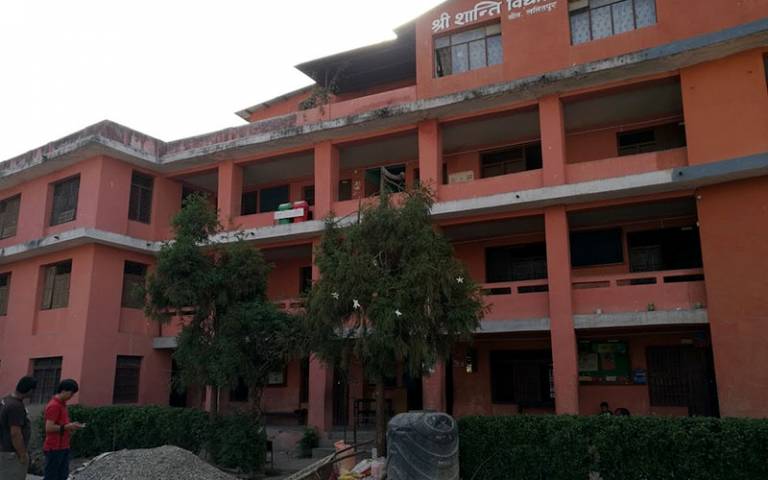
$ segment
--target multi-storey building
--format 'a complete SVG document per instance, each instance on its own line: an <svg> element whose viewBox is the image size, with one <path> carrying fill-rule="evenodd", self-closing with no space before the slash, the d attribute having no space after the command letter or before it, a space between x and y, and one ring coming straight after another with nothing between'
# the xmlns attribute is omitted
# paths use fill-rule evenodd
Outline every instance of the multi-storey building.
<svg viewBox="0 0 768 480"><path fill-rule="evenodd" d="M271 297L286 309L301 308L300 293L313 281L312 247L322 234L324 215L350 216L386 182L402 187L429 182L438 195L432 216L476 281L483 283L490 309L475 337L423 379L396 374L386 390L393 411L431 407L460 415L529 412L596 413L602 400L639 414L767 416L768 380L768 200L768 0L717 1L649 0L454 0L397 29L397 39L298 65L319 84L238 112L249 125L167 143L110 122L102 122L0 164L0 390L8 391L19 376L30 373L42 379L36 401L43 401L60 375L81 380L80 402L97 405L116 402L199 405L201 395L171 394L169 383L177 324L160 326L145 319L131 287L151 269L161 242L169 238L169 220L190 190L210 193L228 230L242 229L274 266L269 285ZM274 416L308 410L308 422L325 430L355 421L372 390L357 368L345 375L307 358L273 374L263 407ZM236 404L248 397L243 387L223 395L222 402ZM275 213L281 204L304 201L294 211Z"/></svg>

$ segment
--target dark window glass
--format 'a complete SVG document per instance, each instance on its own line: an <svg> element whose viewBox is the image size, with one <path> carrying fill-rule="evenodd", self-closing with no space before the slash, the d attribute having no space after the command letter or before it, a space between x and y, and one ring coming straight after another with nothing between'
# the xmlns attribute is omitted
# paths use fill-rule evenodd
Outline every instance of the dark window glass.
<svg viewBox="0 0 768 480"><path fill-rule="evenodd" d="M138 309L144 307L144 298L142 288L144 285L147 269L147 265L126 261L124 265L124 272L122 298L122 306L126 308L131 308Z"/></svg>
<svg viewBox="0 0 768 480"><path fill-rule="evenodd" d="M51 226L73 221L76 217L79 189L80 178L79 176L54 184L53 203L50 222Z"/></svg>
<svg viewBox="0 0 768 480"><path fill-rule="evenodd" d="M622 230L618 228L613 229L571 232L570 237L571 262L573 267L614 264L623 262Z"/></svg>
<svg viewBox="0 0 768 480"><path fill-rule="evenodd" d="M551 355L549 351L543 350L539 351L490 351L492 401L497 404L510 403L516 404L522 407L548 407L554 405L554 391Z"/></svg>
<svg viewBox="0 0 768 480"><path fill-rule="evenodd" d="M137 403L139 399L140 374L142 357L136 356L117 356L115 378L113 394L113 404Z"/></svg>
<svg viewBox="0 0 768 480"><path fill-rule="evenodd" d="M455 74L499 64L503 62L503 48L501 40L501 29L500 24L496 23L488 26L434 38L435 54L435 76L440 77Z"/></svg>
<svg viewBox="0 0 768 480"><path fill-rule="evenodd" d="M258 191L251 191L249 192L244 192L241 197L241 215L250 215L258 213Z"/></svg>
<svg viewBox="0 0 768 480"><path fill-rule="evenodd" d="M249 398L249 389L242 377L240 377L236 386L230 390L230 402L247 402Z"/></svg>
<svg viewBox="0 0 768 480"><path fill-rule="evenodd" d="M300 268L300 293L304 294L309 292L312 287L312 266L306 266Z"/></svg>
<svg viewBox="0 0 768 480"><path fill-rule="evenodd" d="M481 177L486 178L542 168L542 154L540 142L536 142L528 145L487 152L481 154Z"/></svg>
<svg viewBox="0 0 768 480"><path fill-rule="evenodd" d="M44 267L44 282L41 309L46 310L50 309L63 308L68 306L72 260L62 262Z"/></svg>
<svg viewBox="0 0 768 480"><path fill-rule="evenodd" d="M273 212L278 210L279 205L290 202L290 190L288 185L280 186L262 189L260 193L259 201L260 205L259 212Z"/></svg>
<svg viewBox="0 0 768 480"><path fill-rule="evenodd" d="M0 202L0 239L7 238L16 235L18 220L21 196L17 194L16 196L6 199Z"/></svg>
<svg viewBox="0 0 768 480"><path fill-rule="evenodd" d="M57 387L61 379L62 357L51 357L49 358L41 358L32 360L32 375L37 381L37 385L32 395L31 403L36 404L43 404L48 402L55 393Z"/></svg>
<svg viewBox="0 0 768 480"><path fill-rule="evenodd" d="M532 244L486 248L486 282L491 283L520 281L547 278L546 246L544 242Z"/></svg>
<svg viewBox="0 0 768 480"><path fill-rule="evenodd" d="M340 201L352 200L352 180L346 179L344 180L340 180L339 184L338 199Z"/></svg>
<svg viewBox="0 0 768 480"><path fill-rule="evenodd" d="M132 176L129 206L129 219L149 224L151 220L151 215L153 188L153 177L136 172L133 172Z"/></svg>
<svg viewBox="0 0 768 480"><path fill-rule="evenodd" d="M619 156L623 156L664 150L686 146L686 138L684 125L679 122L672 123L657 126L650 128L617 133L618 152Z"/></svg>
<svg viewBox="0 0 768 480"><path fill-rule="evenodd" d="M306 201L309 206L314 206L315 204L315 189L314 185L312 186L305 186L303 189L303 200Z"/></svg>
<svg viewBox="0 0 768 480"><path fill-rule="evenodd" d="M0 316L4 316L7 315L9 297L10 285L11 273L2 273L0 276Z"/></svg>
<svg viewBox="0 0 768 480"><path fill-rule="evenodd" d="M627 233L631 271L636 272L687 269L699 268L703 266L700 240L698 228L691 226L690 227L676 228Z"/></svg>

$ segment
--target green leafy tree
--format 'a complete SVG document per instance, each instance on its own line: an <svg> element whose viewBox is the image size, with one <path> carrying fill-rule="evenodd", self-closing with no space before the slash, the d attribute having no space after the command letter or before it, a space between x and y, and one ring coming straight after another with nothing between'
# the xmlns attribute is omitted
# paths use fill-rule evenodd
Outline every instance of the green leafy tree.
<svg viewBox="0 0 768 480"><path fill-rule="evenodd" d="M480 288L468 276L463 265L454 257L451 245L434 227L429 219L434 196L426 189L419 189L397 197L391 197L385 192L375 204L364 206L355 223L345 228L333 219L326 220L326 229L316 252L316 263L321 276L308 295L306 316L311 348L325 363L347 367L352 358L361 361L366 375L376 386L377 447L383 452L385 441L384 382L402 364L413 375L421 375L447 354L458 339L468 339L476 329L485 311Z"/></svg>
<svg viewBox="0 0 768 480"><path fill-rule="evenodd" d="M183 207L173 220L174 240L164 245L159 253L156 269L147 279L145 312L148 316L161 322L168 322L174 317L186 319L173 356L180 368L180 375L176 380L181 386L208 385L214 388L211 413L218 414L218 391L235 386L241 378L249 388L253 410L259 414L261 393L270 371L281 370L300 345L297 319L278 310L267 298L267 276L269 269L259 250L248 245L238 233L232 242L220 242L213 239L222 232L215 208L202 195L192 195L185 200Z"/></svg>

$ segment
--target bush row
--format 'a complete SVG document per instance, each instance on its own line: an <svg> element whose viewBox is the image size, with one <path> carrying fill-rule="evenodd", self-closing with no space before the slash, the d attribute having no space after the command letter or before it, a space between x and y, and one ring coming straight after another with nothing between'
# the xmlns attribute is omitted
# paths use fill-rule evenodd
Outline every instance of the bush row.
<svg viewBox="0 0 768 480"><path fill-rule="evenodd" d="M211 420L206 412L200 410L154 406L122 406L88 407L75 405L70 407L70 416L73 421L87 423L87 427L72 437L73 456L90 457L106 452L127 449L155 448L164 445L174 445L198 454L204 449L208 452L213 462L219 466L251 472L262 469L265 458L266 435L256 418L243 414L236 414L224 416Z"/></svg>
<svg viewBox="0 0 768 480"><path fill-rule="evenodd" d="M461 469L461 477L465 480L508 480L512 479L539 480L584 480L598 477L604 480L728 479L732 480L768 478L768 420L652 417L611 417L521 416L506 417L469 417L459 420Z"/></svg>

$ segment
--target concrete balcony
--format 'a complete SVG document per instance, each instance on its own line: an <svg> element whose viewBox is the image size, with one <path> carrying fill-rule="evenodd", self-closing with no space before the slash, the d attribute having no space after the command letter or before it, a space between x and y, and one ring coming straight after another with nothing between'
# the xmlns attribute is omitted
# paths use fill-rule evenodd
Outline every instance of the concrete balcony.
<svg viewBox="0 0 768 480"><path fill-rule="evenodd" d="M483 320L481 326L481 332L508 331L519 331L543 329L548 329L549 304L548 283L547 279L512 282L490 283L483 284L486 304L490 307Z"/></svg>
<svg viewBox="0 0 768 480"><path fill-rule="evenodd" d="M629 273L603 276L575 277L573 283L573 291L574 313L578 315L599 315L604 314L692 310L703 309L706 305L706 296L703 269L690 269L640 273Z"/></svg>
<svg viewBox="0 0 768 480"><path fill-rule="evenodd" d="M416 101L417 97L416 85L413 85L346 100L338 100L324 105L296 113L296 125L310 124L384 109L395 105L408 103Z"/></svg>
<svg viewBox="0 0 768 480"><path fill-rule="evenodd" d="M668 150L602 159L566 165L566 174L568 183L577 183L611 178L615 178L687 166L688 162L687 147Z"/></svg>

